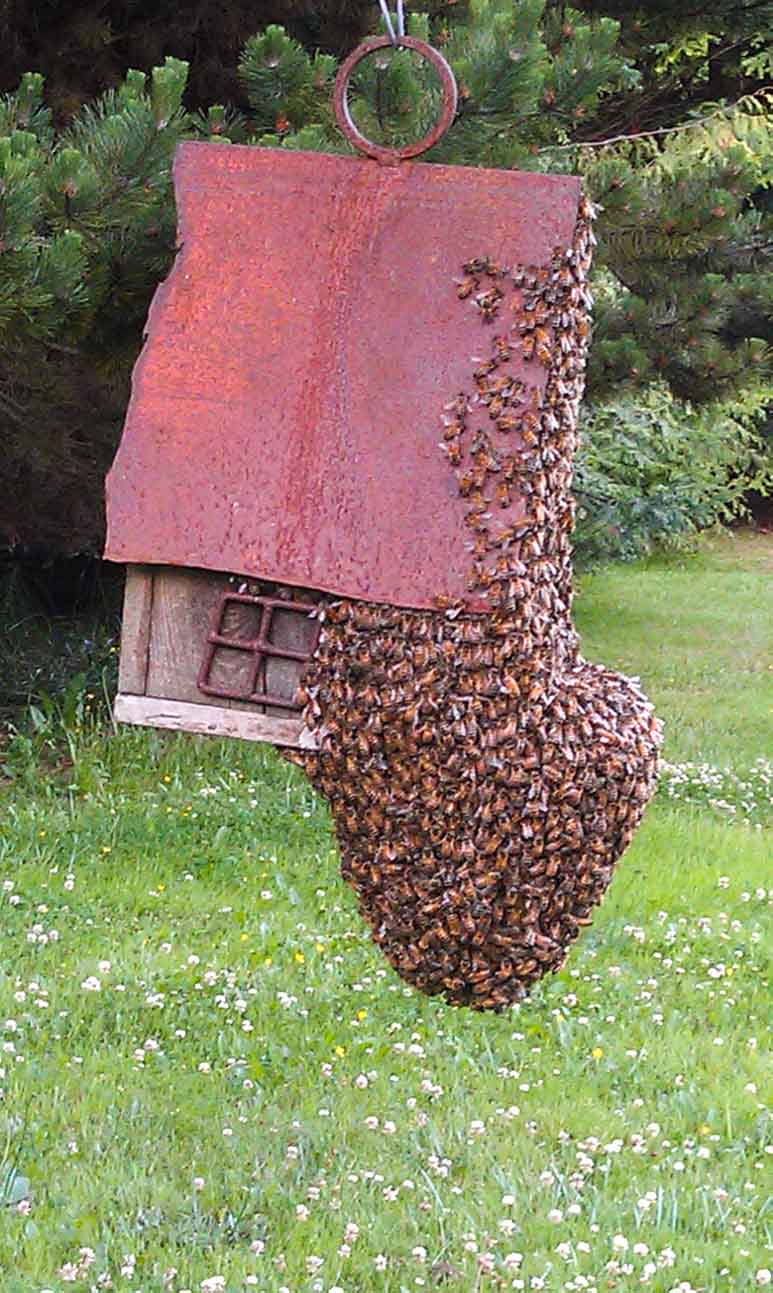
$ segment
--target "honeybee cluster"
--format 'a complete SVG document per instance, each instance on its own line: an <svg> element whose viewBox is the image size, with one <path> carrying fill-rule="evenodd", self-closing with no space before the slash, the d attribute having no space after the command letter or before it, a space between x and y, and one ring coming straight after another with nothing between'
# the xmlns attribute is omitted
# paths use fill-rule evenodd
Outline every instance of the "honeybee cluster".
<svg viewBox="0 0 773 1293"><path fill-rule="evenodd" d="M486 324L512 310L508 331L492 338L490 356L476 362L471 389L457 394L446 409L444 445L459 474L461 536L472 534L470 589L491 607L485 614L439 599L436 610L409 610L345 599L326 604L318 647L303 681L304 718L320 749L293 755L331 804L345 878L353 885L375 941L401 976L423 991L475 1009L500 1009L522 998L533 981L562 965L569 947L601 899L653 789L660 730L651 708L634 681L582 660L571 620L570 483L587 343L587 278L592 244L589 206L583 203L572 248L554 253L549 266L505 271L484 258L469 262L458 295L472 298ZM509 366L517 352L548 367L543 391L515 376ZM494 516L517 502L521 519L497 524Z"/></svg>

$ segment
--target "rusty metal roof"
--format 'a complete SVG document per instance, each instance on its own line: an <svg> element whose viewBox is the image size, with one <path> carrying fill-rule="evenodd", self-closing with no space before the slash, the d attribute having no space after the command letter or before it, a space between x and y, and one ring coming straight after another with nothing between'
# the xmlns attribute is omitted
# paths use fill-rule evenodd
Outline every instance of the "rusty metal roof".
<svg viewBox="0 0 773 1293"><path fill-rule="evenodd" d="M184 142L174 165L181 248L171 274L154 296L120 447L108 479L108 559L230 571L400 606L431 607L436 596L464 597L473 565L456 476L440 448L443 406L471 384L472 361L491 336L476 307L456 294L462 263L483 255L507 265L545 263L556 245L570 245L577 212L580 182L570 177L412 163L390 166L356 157ZM545 368L511 365L525 381L543 384ZM511 524L523 515L523 499L515 498L507 516Z"/></svg>

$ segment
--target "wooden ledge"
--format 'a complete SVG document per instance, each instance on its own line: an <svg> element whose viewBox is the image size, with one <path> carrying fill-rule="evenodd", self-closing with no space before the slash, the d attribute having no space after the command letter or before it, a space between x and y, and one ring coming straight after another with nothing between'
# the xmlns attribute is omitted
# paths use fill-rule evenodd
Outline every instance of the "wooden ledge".
<svg viewBox="0 0 773 1293"><path fill-rule="evenodd" d="M283 718L214 706L124 693L118 693L114 705L114 718L121 722L164 729L266 742L279 746L313 750L317 747L313 737L300 718Z"/></svg>

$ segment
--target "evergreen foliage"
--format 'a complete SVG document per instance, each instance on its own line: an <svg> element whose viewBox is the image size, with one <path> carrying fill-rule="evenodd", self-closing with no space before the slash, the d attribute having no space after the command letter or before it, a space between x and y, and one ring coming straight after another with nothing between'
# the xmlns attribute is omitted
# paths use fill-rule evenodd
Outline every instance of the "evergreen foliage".
<svg viewBox="0 0 773 1293"><path fill-rule="evenodd" d="M759 393L728 405L714 402L698 409L678 399L660 382L649 387L618 396L588 410L583 421L583 440L575 475L575 491L578 507L574 554L585 565L608 559L630 559L650 552L655 545L677 545L699 530L748 515L747 498L752 490L764 494L773 488L773 460L759 431L764 409Z"/></svg>
<svg viewBox="0 0 773 1293"><path fill-rule="evenodd" d="M236 75L237 59L246 40L270 23L282 23L293 36L309 48L318 48L341 55L354 46L377 16L376 3L360 0L33 0L0 0L0 92L14 89L24 71L31 67L45 74L48 99L59 122L68 119L86 102L121 83L128 67L153 67L170 54L191 64L187 100L193 108L205 109L215 101L239 104L240 92Z"/></svg>
<svg viewBox="0 0 773 1293"><path fill-rule="evenodd" d="M408 15L409 31L442 47L460 82L458 119L427 161L579 173L598 205L597 314L589 388L596 409L623 395L627 412L656 404L662 392L698 406L750 392L759 405L770 392L771 293L769 269L771 164L767 51L760 39L767 5L712 0L704 16L686 16L659 0L660 24L641 11L595 0L572 7L557 0L460 0ZM309 51L275 22L245 42L237 70L239 92L231 104L183 108L187 64L171 56L149 76L131 69L120 82L57 129L44 102L42 76L31 73L0 104L0 407L6 474L0 505L0 542L34 542L72 551L99 547L102 479L115 445L150 295L173 257L174 216L169 167L176 142L184 136L276 147L347 151L332 116L331 89L338 61L330 53ZM361 130L394 145L424 133L434 115L438 92L431 72L409 51L387 52L362 64L351 102ZM727 440L704 424L709 447L726 464ZM373 6L349 5L346 22L375 18ZM654 381L659 396L643 394Z"/></svg>

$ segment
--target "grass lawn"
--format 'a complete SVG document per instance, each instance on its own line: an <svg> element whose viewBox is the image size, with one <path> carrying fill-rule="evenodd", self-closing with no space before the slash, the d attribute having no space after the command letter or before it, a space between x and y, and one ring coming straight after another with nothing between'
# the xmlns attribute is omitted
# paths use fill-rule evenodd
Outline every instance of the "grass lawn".
<svg viewBox="0 0 773 1293"><path fill-rule="evenodd" d="M499 1289L740 1293L769 1283L772 1134L765 1109L769 1000L764 959L771 897L770 846L773 706L773 539L743 536L709 541L696 556L605 570L583 580L575 612L586 655L640 676L667 724L667 772L600 913L558 975L540 984L526 1004L497 1017L454 1010L404 987L369 942L338 872L327 811L298 773L266 748L100 727L72 716L65 732L41 714L36 734L11 741L0 791L0 1290L5 1293L114 1288L120 1292L406 1293L439 1288L462 1293Z"/></svg>

